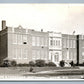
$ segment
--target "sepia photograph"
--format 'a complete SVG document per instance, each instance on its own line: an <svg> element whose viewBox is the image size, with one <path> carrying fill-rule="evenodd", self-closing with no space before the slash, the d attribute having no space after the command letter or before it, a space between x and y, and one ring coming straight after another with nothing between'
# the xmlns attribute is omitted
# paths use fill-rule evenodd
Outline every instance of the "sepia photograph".
<svg viewBox="0 0 84 84"><path fill-rule="evenodd" d="M49 80L47 81L53 80L51 81L58 80L83 80L84 78L84 4L72 4L68 3L64 4L58 3L54 3L48 4L50 3L39 3L41 4L36 3L32 3L30 4L27 3L23 4L0 4L0 80L18 80L22 81L22 80L26 81L31 80Z"/></svg>

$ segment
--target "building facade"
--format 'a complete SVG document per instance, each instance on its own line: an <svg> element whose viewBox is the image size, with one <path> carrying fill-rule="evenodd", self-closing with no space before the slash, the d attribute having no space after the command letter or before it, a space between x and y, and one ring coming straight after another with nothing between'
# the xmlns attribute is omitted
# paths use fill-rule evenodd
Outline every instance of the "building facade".
<svg viewBox="0 0 84 84"><path fill-rule="evenodd" d="M0 35L1 37L1 44L0 49L1 47L1 53L0 57L4 57L4 59L13 60L17 61L17 63L28 63L28 60L29 62L32 58L31 57L31 46L32 48L31 43L31 37L28 33L27 31L29 30L24 29L20 26L16 28L14 28L8 27L1 31Z"/></svg>
<svg viewBox="0 0 84 84"><path fill-rule="evenodd" d="M47 63L49 59L48 55L49 57L49 53L48 42L48 32L39 31L35 31L30 29L28 31L31 36L32 39L31 44L32 42L32 46L31 50L32 48L31 52L32 50L32 55L31 56L33 61L35 60L42 59L40 60L45 60Z"/></svg>
<svg viewBox="0 0 84 84"><path fill-rule="evenodd" d="M70 63L72 60L75 64L77 64L75 63L80 64L84 63L84 35L74 35L64 34L53 32L43 32L43 30L39 31L37 31L30 29L24 29L23 27L19 26L17 28L7 27L6 25L6 21L2 21L2 30L0 32L0 60L4 60L6 59L10 60L14 60L18 63L29 63L29 61L34 61L39 59L44 60L47 62L53 62L58 66L59 66L59 62L62 60L63 60L67 63Z"/></svg>
<svg viewBox="0 0 84 84"><path fill-rule="evenodd" d="M62 34L60 33L53 32L49 32L49 60L53 62L58 66L59 66L59 63L62 59Z"/></svg>
<svg viewBox="0 0 84 84"><path fill-rule="evenodd" d="M84 35L77 35L77 64L83 64L84 62Z"/></svg>
<svg viewBox="0 0 84 84"><path fill-rule="evenodd" d="M62 34L62 60L64 60L69 63L72 61L75 63L77 63L77 47L76 40L77 42L76 35L74 35Z"/></svg>
<svg viewBox="0 0 84 84"><path fill-rule="evenodd" d="M0 31L0 59L4 60L8 59L9 60L14 60L18 63L29 63L29 61L33 61L39 59L41 59L47 61L49 60L48 56L49 52L47 51L49 51L48 46L48 33L46 32L30 30L31 29L24 29L24 28L20 26L16 28L6 27L6 22L4 21L2 21L2 31Z"/></svg>

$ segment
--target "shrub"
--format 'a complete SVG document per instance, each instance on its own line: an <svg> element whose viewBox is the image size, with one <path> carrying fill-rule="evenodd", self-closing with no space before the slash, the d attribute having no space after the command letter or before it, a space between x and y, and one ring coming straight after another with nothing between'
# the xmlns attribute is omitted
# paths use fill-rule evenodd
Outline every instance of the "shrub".
<svg viewBox="0 0 84 84"><path fill-rule="evenodd" d="M2 66L5 67L9 67L10 65L9 60L4 60Z"/></svg>
<svg viewBox="0 0 84 84"><path fill-rule="evenodd" d="M71 61L70 64L71 66L75 66L75 65L73 61Z"/></svg>
<svg viewBox="0 0 84 84"><path fill-rule="evenodd" d="M16 66L17 64L18 63L14 60L12 61L11 62L11 66Z"/></svg>
<svg viewBox="0 0 84 84"><path fill-rule="evenodd" d="M65 61L63 60L60 61L60 66L63 67L65 66Z"/></svg>
<svg viewBox="0 0 84 84"><path fill-rule="evenodd" d="M35 63L32 61L30 61L29 64L29 66L35 66Z"/></svg>
<svg viewBox="0 0 84 84"><path fill-rule="evenodd" d="M16 65L20 67L24 66L20 63L18 64Z"/></svg>
<svg viewBox="0 0 84 84"><path fill-rule="evenodd" d="M44 67L46 63L45 62L44 60L36 60L35 62L37 63L35 65L39 67Z"/></svg>
<svg viewBox="0 0 84 84"><path fill-rule="evenodd" d="M23 63L25 64L22 64L22 66L26 66L25 67L29 65L27 63Z"/></svg>
<svg viewBox="0 0 84 84"><path fill-rule="evenodd" d="M25 64L20 63L18 64L17 65L17 66L22 67L28 66L28 64L24 63Z"/></svg>
<svg viewBox="0 0 84 84"><path fill-rule="evenodd" d="M50 62L46 65L49 66L56 66L56 64L52 62Z"/></svg>

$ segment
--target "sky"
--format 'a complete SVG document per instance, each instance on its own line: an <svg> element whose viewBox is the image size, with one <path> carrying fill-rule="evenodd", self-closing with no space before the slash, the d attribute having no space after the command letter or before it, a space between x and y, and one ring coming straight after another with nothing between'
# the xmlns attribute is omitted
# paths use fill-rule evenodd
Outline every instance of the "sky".
<svg viewBox="0 0 84 84"><path fill-rule="evenodd" d="M72 34L74 30L75 32L75 34L84 34L84 8L84 4L56 4L58 3L52 4L54 3L50 4L46 3L42 4L41 3L39 4L35 3L31 4L33 3L29 4L0 4L0 21L5 20L6 20L6 25L10 27L18 27L20 24L23 28L32 29L39 31L42 29L45 31L49 31L60 32L68 34ZM0 23L0 31L1 29L1 21Z"/></svg>

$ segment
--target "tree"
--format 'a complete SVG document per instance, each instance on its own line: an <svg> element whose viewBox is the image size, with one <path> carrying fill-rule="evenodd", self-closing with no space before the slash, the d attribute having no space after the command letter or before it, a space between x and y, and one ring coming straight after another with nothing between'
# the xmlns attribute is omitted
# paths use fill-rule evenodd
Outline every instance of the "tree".
<svg viewBox="0 0 84 84"><path fill-rule="evenodd" d="M63 60L60 61L60 66L63 67L65 66L65 61Z"/></svg>
<svg viewBox="0 0 84 84"><path fill-rule="evenodd" d="M45 64L45 60L36 60L36 66L41 67L45 66L46 62Z"/></svg>

